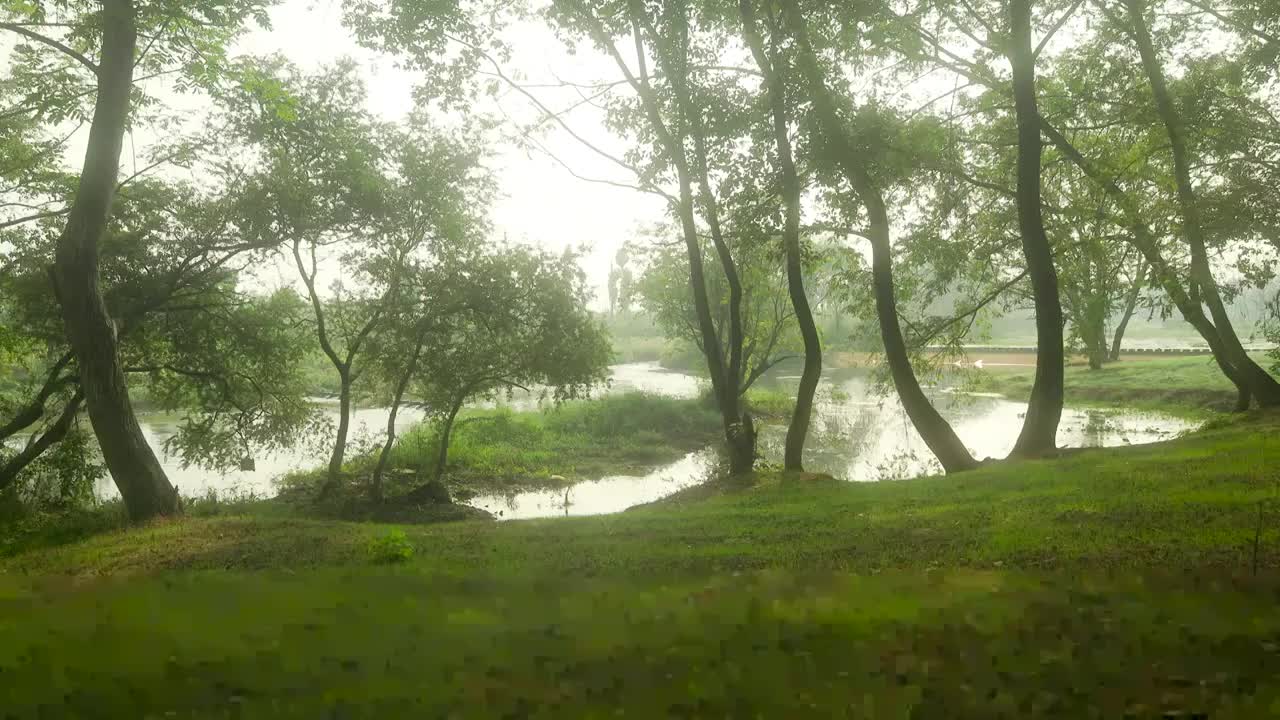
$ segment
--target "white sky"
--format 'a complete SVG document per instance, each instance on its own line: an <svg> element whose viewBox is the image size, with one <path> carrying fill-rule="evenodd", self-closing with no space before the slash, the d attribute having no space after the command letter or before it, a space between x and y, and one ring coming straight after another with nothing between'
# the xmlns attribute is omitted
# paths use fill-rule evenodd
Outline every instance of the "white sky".
<svg viewBox="0 0 1280 720"><path fill-rule="evenodd" d="M666 208L660 199L634 191L580 180L543 153L521 149L513 142L497 141L488 164L498 182L499 196L490 213L497 235L559 251L569 246L590 248L583 263L597 292L597 306L605 305L607 276L615 251L641 226L660 220ZM361 49L342 23L341 0L287 0L271 13L273 30L254 30L236 46L235 53L257 54L280 53L309 72L348 55L360 61L369 89L370 109L389 119L402 119L413 107L411 94L417 75L397 68L393 58ZM618 77L611 60L584 47L571 55L549 29L537 20L511 28L507 35L514 52L511 62L503 67L510 77L518 67L523 83L587 82ZM541 144L584 177L630 181L624 171L587 149L561 129L540 136ZM565 117L575 130L594 143L620 155L626 146L604 128L602 111L586 104ZM500 118L505 113L522 124L536 120L540 114L525 97L504 86L496 99L484 95L473 110ZM575 92L556 89L532 90L549 106L558 110L579 100ZM515 135L515 128L503 127L502 133Z"/></svg>

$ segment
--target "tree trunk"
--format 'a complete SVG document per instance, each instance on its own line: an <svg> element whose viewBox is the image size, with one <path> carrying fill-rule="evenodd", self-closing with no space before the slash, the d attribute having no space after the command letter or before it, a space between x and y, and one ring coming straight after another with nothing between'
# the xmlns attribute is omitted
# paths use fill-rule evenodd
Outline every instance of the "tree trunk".
<svg viewBox="0 0 1280 720"><path fill-rule="evenodd" d="M688 241L698 238L692 185L695 177L703 199L703 212L729 292L727 338L722 342L711 315L708 298L707 320L711 320L710 329L715 338L713 355L708 355L708 367L713 376L713 390L717 395L728 448L731 474L747 473L753 469L756 457L756 434L750 418L742 409L740 382L743 371L744 332L741 311L744 293L732 252L724 237L720 223L718 202L710 181L704 126L699 108L695 106L687 87L688 45L686 17L681 14L680 33L666 42L655 34L659 60L664 63L670 87L676 96L681 116L677 126L687 128L685 135L693 141L697 169L691 168L681 140L669 132L658 113L650 111L650 117L666 139L664 143L681 178L681 203L689 197L687 217L681 220ZM635 1L629 4L638 53L642 52L643 42L640 31L644 9ZM717 372L723 377L717 387L714 376ZM683 9L673 4L672 11L684 13ZM707 329L703 327L704 345L708 338Z"/></svg>
<svg viewBox="0 0 1280 720"><path fill-rule="evenodd" d="M1104 189L1124 212L1130 229L1130 242L1141 252L1148 263L1150 278L1158 281L1186 321L1194 327L1208 345L1217 364L1238 391L1238 410L1248 409L1251 396L1248 384L1231 361L1218 330L1183 288L1175 272L1164 259L1150 231L1139 215L1136 207L1128 196L1113 179L1105 175L1078 151L1079 150L1059 131L1041 117L1041 129L1049 140L1088 177Z"/></svg>
<svg viewBox="0 0 1280 720"><path fill-rule="evenodd" d="M1204 303L1208 308L1228 359L1235 368L1239 377L1248 385L1249 392L1265 407L1280 406L1280 383L1249 357L1232 325L1210 267L1198 202L1190 173L1190 157L1179 113L1167 86L1162 67L1156 53L1144 14L1143 0L1125 0L1132 31L1154 98L1157 111L1169 137L1183 234L1190 248L1192 275L1192 300Z"/></svg>
<svg viewBox="0 0 1280 720"><path fill-rule="evenodd" d="M460 399L452 406L441 427L440 438L440 443L436 466L433 475L433 482L442 482L447 466L449 448L451 440L451 433L456 417L462 406L464 400Z"/></svg>
<svg viewBox="0 0 1280 720"><path fill-rule="evenodd" d="M1150 265L1145 263L1137 275L1126 297L1124 309L1115 330L1109 355L1111 361L1119 361L1121 355L1123 338L1126 332L1128 324L1135 313L1139 299L1147 281L1147 277L1150 271Z"/></svg>
<svg viewBox="0 0 1280 720"><path fill-rule="evenodd" d="M103 31L97 95L83 168L66 227L58 240L54 274L67 337L77 360L86 406L105 461L134 522L178 511L178 497L143 434L130 403L124 372L119 360L115 324L109 315L100 290L98 244L106 227L117 183L119 158L129 110L136 39L135 15L131 0L104 0L102 12Z"/></svg>
<svg viewBox="0 0 1280 720"><path fill-rule="evenodd" d="M1061 416L1064 396L1064 365L1063 318L1053 253L1043 225L1041 195L1041 160L1042 150L1031 33L1031 0L1011 0L1009 5L1010 43L1008 55L1012 71L1012 82L1018 133L1017 185L1016 191L1020 234L1032 286L1036 312L1037 342L1037 368L1024 424L1013 451L1014 456L1027 457L1043 455L1056 449L1056 435Z"/></svg>
<svg viewBox="0 0 1280 720"><path fill-rule="evenodd" d="M326 481L320 493L321 498L327 497L339 487L348 438L350 423L352 385L349 369L344 368L340 370L339 415L334 444L327 470Z"/></svg>
<svg viewBox="0 0 1280 720"><path fill-rule="evenodd" d="M1106 352L1104 347L1100 344L1101 340L1092 343L1086 343L1088 356L1088 365L1090 369L1095 371L1103 369L1106 359Z"/></svg>
<svg viewBox="0 0 1280 720"><path fill-rule="evenodd" d="M785 216L783 239L789 295L803 339L805 358L794 411L785 440L784 469L794 471L803 471L803 451L811 419L815 394L822 372L822 351L820 338L804 285L800 236L801 212L801 186L792 151L787 115L786 82L777 55L771 61L766 52L764 42L756 26L753 0L740 0L740 12L748 44L759 68L764 75L766 92L771 110L774 138L777 149Z"/></svg>
<svg viewBox="0 0 1280 720"><path fill-rule="evenodd" d="M805 22L793 3L784 3L785 18L801 49L801 62L824 141L867 211L873 256L873 278L878 318L890 372L903 407L917 431L947 472L959 472L976 467L977 463L949 424L934 407L922 389L914 372L899 320L893 276L890 226L884 201L846 132L840 120L808 37Z"/></svg>
<svg viewBox="0 0 1280 720"><path fill-rule="evenodd" d="M396 440L396 422L398 411L416 368L422 351L424 338L420 335L417 341L413 352L403 374L396 385L388 415L386 439L382 448L371 479L372 490L375 500L380 502L384 499L383 484L383 476Z"/></svg>
<svg viewBox="0 0 1280 720"><path fill-rule="evenodd" d="M588 11L582 16L596 40L609 52L640 98L641 105L659 143L671 161L679 182L679 195L674 205L680 222L690 267L690 284L703 351L707 363L713 390L721 413L732 474L748 473L755 465L755 432L749 425L749 417L739 414L739 399L728 372L715 322L711 312L695 210L692 175L685 149L685 135L674 135L663 118L661 104L652 89L642 61L639 77L635 76L595 17ZM633 16L634 34L638 57L644 58L643 40L639 29L640 17ZM675 68L667 68L668 75L681 77ZM643 12L631 4L632 12ZM726 267L732 271L732 262Z"/></svg>

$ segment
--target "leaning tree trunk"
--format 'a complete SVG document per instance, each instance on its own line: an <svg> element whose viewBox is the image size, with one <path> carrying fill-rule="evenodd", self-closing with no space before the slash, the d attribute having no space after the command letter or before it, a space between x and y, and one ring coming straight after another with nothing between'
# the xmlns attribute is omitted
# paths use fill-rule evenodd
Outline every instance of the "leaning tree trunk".
<svg viewBox="0 0 1280 720"><path fill-rule="evenodd" d="M1109 361L1119 361L1122 350L1123 339L1130 321L1134 315L1142 292L1146 284L1146 279L1149 272L1149 264L1144 264L1137 275L1127 294L1123 311L1115 330L1109 354Z"/></svg>
<svg viewBox="0 0 1280 720"><path fill-rule="evenodd" d="M1041 161L1042 149L1035 83L1035 61L1031 36L1031 0L1011 0L1009 7L1010 31L1009 55L1018 132L1017 183L1016 191L1020 234L1032 286L1036 313L1037 339L1037 369L1025 421L1013 451L1014 456L1039 456L1054 450L1064 400L1064 365L1063 318L1053 254L1043 223L1041 199Z"/></svg>
<svg viewBox="0 0 1280 720"><path fill-rule="evenodd" d="M731 474L751 472L755 461L755 433L749 416L745 413L739 414L739 400L726 364L715 322L711 312L695 209L692 174L685 148L687 138L683 122L675 134L665 121L661 102L653 90L644 61L644 42L640 29L642 8L629 4L637 55L641 60L639 76L633 74L598 19L588 10L582 16L595 40L608 51L640 99L642 109L658 141L674 167L679 183L679 196L673 204L679 219L690 268L690 284L698 327L715 397L722 417ZM666 73L674 79L673 87L683 79L679 69L668 67ZM687 97L676 106L684 111ZM729 273L735 271L731 262L725 265ZM717 250L723 258L725 249L718 246Z"/></svg>
<svg viewBox="0 0 1280 720"><path fill-rule="evenodd" d="M116 327L106 308L100 289L99 242L107 223L118 177L119 158L129 110L136 42L135 15L131 0L104 0L102 8L103 33L97 95L83 168L66 226L57 243L54 276L68 341L76 357L86 406L105 462L121 494L131 519L137 521L178 511L178 497L141 430L133 410L118 353Z"/></svg>
<svg viewBox="0 0 1280 720"><path fill-rule="evenodd" d="M388 416L386 438L371 478L372 489L375 500L382 501L384 497L383 484L383 476L396 440L396 421L399 408L407 391L408 386L416 370L424 344L424 337L420 335L415 345L414 350L406 367L395 388Z"/></svg>
<svg viewBox="0 0 1280 720"><path fill-rule="evenodd" d="M890 225L884 200L845 131L808 38L804 19L792 3L784 3L785 18L800 47L800 60L823 139L855 193L868 212L869 230L873 256L873 278L877 313L888 366L901 402L912 424L947 472L959 472L976 467L977 463L953 429L932 404L922 389L914 371L899 320L893 276Z"/></svg>
<svg viewBox="0 0 1280 720"><path fill-rule="evenodd" d="M789 295L804 344L804 366L798 388L797 399L785 441L784 466L787 470L799 471L803 469L803 451L810 424L816 391L821 377L822 365L821 341L804 285L800 235L801 213L801 185L792 150L788 120L785 77L777 57L769 59L756 24L753 0L740 0L740 12L748 44L759 68L764 75L777 151L785 213L783 240Z"/></svg>
<svg viewBox="0 0 1280 720"><path fill-rule="evenodd" d="M1162 68L1154 47L1144 14L1143 0L1125 0L1133 36L1152 90L1157 111L1169 137L1183 233L1190 249L1193 289L1198 288L1200 297L1208 308L1229 360L1248 387L1250 393L1265 407L1280 406L1280 383L1249 357L1233 327L1210 267L1198 202L1190 172L1190 157L1179 113L1167 86Z"/></svg>
<svg viewBox="0 0 1280 720"><path fill-rule="evenodd" d="M1159 282L1185 320L1194 327L1208 345L1218 366L1238 391L1237 410L1247 410L1251 402L1250 386L1232 362L1217 329L1205 314L1199 304L1193 301L1182 285L1175 271L1163 258L1154 237L1140 215L1134 202L1119 186L1114 179L1105 174L1091 162L1056 128L1041 117L1041 130L1054 146L1075 165L1087 177L1104 189L1123 211L1130 230L1130 241L1142 254L1149 264L1150 277Z"/></svg>
<svg viewBox="0 0 1280 720"><path fill-rule="evenodd" d="M449 449L451 442L451 435L454 423L464 401L460 400L452 405L441 427L437 460L433 475L433 482L442 483L447 466Z"/></svg>

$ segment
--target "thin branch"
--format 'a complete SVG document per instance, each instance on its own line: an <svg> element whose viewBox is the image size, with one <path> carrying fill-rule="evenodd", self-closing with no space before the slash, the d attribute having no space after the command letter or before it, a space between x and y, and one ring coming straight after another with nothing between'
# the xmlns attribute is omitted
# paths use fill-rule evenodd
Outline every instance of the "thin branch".
<svg viewBox="0 0 1280 720"><path fill-rule="evenodd" d="M0 29L6 29L35 41L42 43L59 51L77 61L92 71L96 76L99 72L98 66L82 54L59 41L28 29L20 24L0 22Z"/></svg>
<svg viewBox="0 0 1280 720"><path fill-rule="evenodd" d="M1053 24L1034 50L1032 54L1033 61L1038 58L1053 36L1057 33L1082 5L1085 0L1076 0L1076 2Z"/></svg>

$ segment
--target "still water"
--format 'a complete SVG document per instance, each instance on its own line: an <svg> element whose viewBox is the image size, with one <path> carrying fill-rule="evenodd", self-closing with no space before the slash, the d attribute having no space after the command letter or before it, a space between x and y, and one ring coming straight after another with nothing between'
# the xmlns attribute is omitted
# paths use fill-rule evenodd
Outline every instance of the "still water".
<svg viewBox="0 0 1280 720"><path fill-rule="evenodd" d="M834 369L824 373L806 452L806 468L857 482L910 477L940 469L895 399L880 394L866 370ZM642 476L614 476L578 483L567 489L474 497L468 503L506 519L611 513L660 498L705 480L715 467L715 449L698 451ZM184 495L202 495L208 491L274 494L274 479L287 472L320 465L327 456L325 449L305 448L256 458L256 470L219 473L196 468L183 468L179 460L163 453L163 442L177 430L174 418L144 415L140 419L149 442L156 448L171 479ZM931 389L933 400L977 458L1002 457L1010 451L1021 426L1025 404L994 396L958 392L945 386ZM1061 446L1092 447L1156 442L1195 428L1195 423L1172 416L1141 412L1083 410L1066 408L1058 435ZM612 383L605 393L640 391L690 398L700 391L700 381L692 375L664 370L655 363L634 363L612 367ZM386 409L358 409L353 416L351 453L379 444L387 419ZM767 425L761 428L760 447L766 462L781 462L785 426ZM773 388L793 392L798 378L782 373L760 381ZM536 397L525 395L502 400L499 404L523 410L539 405ZM419 410L403 409L398 416L397 427L403 432L422 418ZM98 489L103 498L116 495L108 478Z"/></svg>

